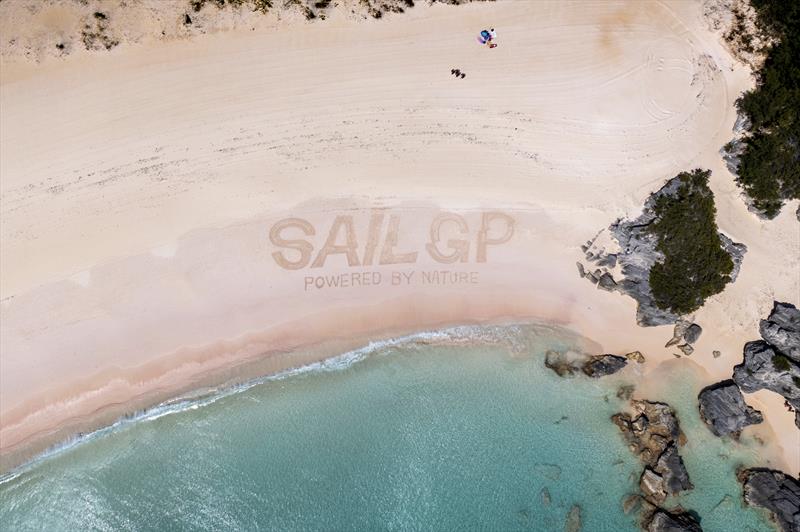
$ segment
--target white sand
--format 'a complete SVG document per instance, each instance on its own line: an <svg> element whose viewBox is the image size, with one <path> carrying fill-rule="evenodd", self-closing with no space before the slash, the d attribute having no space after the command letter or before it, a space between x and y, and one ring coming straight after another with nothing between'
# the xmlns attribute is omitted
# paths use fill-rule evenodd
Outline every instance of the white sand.
<svg viewBox="0 0 800 532"><path fill-rule="evenodd" d="M446 324L537 318L565 325L598 342L606 352L644 351L651 378L674 351L662 347L672 334L668 327L639 328L632 299L598 290L577 275L580 245L618 217L635 215L649 193L683 169L711 168L721 230L749 247L739 279L695 314L704 331L693 357L679 361L704 367L709 383L729 377L745 342L758 337L758 320L768 314L774 299L797 303L800 232L791 205L776 221L762 222L748 212L717 150L731 138L734 99L750 83L748 71L734 62L702 17L701 5L685 2L573 3L503 2L493 5L416 7L405 15L364 22L342 16L315 23L273 23L184 40L152 41L34 63L4 56L0 84L0 216L0 313L0 445L5 467L53 439L200 384L231 378L225 371L246 361L261 360L261 370L276 370L373 337ZM313 224L316 256L336 215L352 215L362 262L371 208L386 207L381 242L391 213L399 219L397 252L419 251L416 263L348 268L343 255L330 255L323 268L288 271L276 266L268 231L282 217L301 217ZM426 251L431 221L442 210L463 213L469 228L470 262L451 267L435 263ZM800 470L800 434L775 394L748 395L748 402L763 409L774 435L765 456L783 452L777 466ZM502 211L517 220L511 241L488 248L487 263L475 262L482 211ZM385 280L380 286L306 290L304 277L378 270ZM420 284L421 272L432 268L476 272L477 283L445 287ZM488 24L499 29L500 46L492 51L477 44L475 33ZM390 272L415 272L412 284L392 286ZM302 355L284 354L322 341L327 348ZM452 78L451 67L467 72L466 80ZM442 240L459 237L450 224Z"/></svg>

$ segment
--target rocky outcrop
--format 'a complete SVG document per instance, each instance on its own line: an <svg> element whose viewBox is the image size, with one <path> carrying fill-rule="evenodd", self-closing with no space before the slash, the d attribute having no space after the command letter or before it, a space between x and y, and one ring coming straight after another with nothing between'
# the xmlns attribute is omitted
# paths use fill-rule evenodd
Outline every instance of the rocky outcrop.
<svg viewBox="0 0 800 532"><path fill-rule="evenodd" d="M743 470L738 473L739 480L743 485L743 495L745 503L751 506L763 508L769 511L773 519L784 532L800 532L800 481L782 472L768 469L757 468Z"/></svg>
<svg viewBox="0 0 800 532"><path fill-rule="evenodd" d="M646 523L644 528L649 532L702 532L702 528L696 519L689 513L680 509L669 511L659 508L654 512Z"/></svg>
<svg viewBox="0 0 800 532"><path fill-rule="evenodd" d="M619 219L609 227L609 232L618 245L619 251L609 253L595 244L597 237L582 247L587 262L594 265L587 269L580 265L579 274L604 289L618 291L631 297L638 302L637 313L637 323L642 326L655 326L675 323L679 317L671 312L660 308L656 305L649 284L650 271L653 265L664 260L663 254L656 249L657 237L649 231L649 227L656 219L654 207L659 198L666 195L675 196L682 183L678 176L667 182L661 189L652 194L646 201L641 215L633 220ZM731 282L737 277L747 246L737 243L720 233L723 248L730 254L734 264L734 268L730 275ZM621 268L621 275L617 274L618 278L610 271L616 267Z"/></svg>
<svg viewBox="0 0 800 532"><path fill-rule="evenodd" d="M621 430L630 450L639 457L646 466L640 479L640 487L646 499L655 504L661 504L667 497L692 488L686 469L676 447L685 443L685 437L681 431L674 412L667 404L647 401L633 400L631 404L633 408L633 414L620 413L612 416L612 420Z"/></svg>
<svg viewBox="0 0 800 532"><path fill-rule="evenodd" d="M729 435L737 439L742 429L749 425L761 423L763 419L761 412L747 405L740 390L734 381L726 380L704 388L698 396L700 414L702 419L713 433L718 436L725 436Z"/></svg>
<svg viewBox="0 0 800 532"><path fill-rule="evenodd" d="M800 311L793 305L788 303L774 302L773 308L768 318L760 322L759 331L764 341L768 343L782 353L796 362L800 362Z"/></svg>
<svg viewBox="0 0 800 532"><path fill-rule="evenodd" d="M664 403L641 400L631 400L633 414L621 413L612 416L612 421L619 427L631 450L647 465L654 466L661 455L672 442L682 446L685 442L685 435L681 432L676 415L670 406Z"/></svg>
<svg viewBox="0 0 800 532"><path fill-rule="evenodd" d="M641 496L630 495L623 500L623 508L626 513L640 505L643 516L642 527L646 530L701 530L697 528L668 528L685 522L686 526L696 521L692 519L685 520L681 517L686 513L681 509L670 511L660 507L668 497L693 488L687 471L677 448L685 443L685 437L681 431L674 411L668 404L639 400L631 400L633 414L621 413L612 416L612 420L621 430L630 450L639 457L645 465L639 484Z"/></svg>
<svg viewBox="0 0 800 532"><path fill-rule="evenodd" d="M591 377L596 378L616 373L627 365L627 358L609 354L591 356L588 361L584 363L581 369L587 375Z"/></svg>
<svg viewBox="0 0 800 532"><path fill-rule="evenodd" d="M768 318L760 322L760 332L763 339L745 344L743 362L734 367L733 379L743 392L750 393L763 389L771 390L783 396L787 402L796 412L795 423L800 429L800 311L792 304L775 302L773 309Z"/></svg>
<svg viewBox="0 0 800 532"><path fill-rule="evenodd" d="M580 371L590 377L597 378L615 373L622 369L627 365L628 359L617 355L607 354L590 356L569 352L548 351L545 356L545 366L552 370L562 377L572 376Z"/></svg>
<svg viewBox="0 0 800 532"><path fill-rule="evenodd" d="M674 495L693 488L681 457L678 453L674 443L671 443L659 456L654 466L646 467L640 479L640 488L645 498L649 501L656 504L662 504L669 495Z"/></svg>

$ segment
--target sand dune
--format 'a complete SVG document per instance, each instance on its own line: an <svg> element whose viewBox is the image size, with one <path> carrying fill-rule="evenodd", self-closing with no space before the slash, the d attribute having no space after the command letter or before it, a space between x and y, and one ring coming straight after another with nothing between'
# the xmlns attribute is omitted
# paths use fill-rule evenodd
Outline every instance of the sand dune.
<svg viewBox="0 0 800 532"><path fill-rule="evenodd" d="M251 371L273 371L373 337L445 324L535 318L565 325L592 339L606 352L645 351L650 375L672 354L663 345L671 331L636 327L633 300L597 290L576 274L581 244L618 217L634 215L647 195L679 171L699 166L712 169L721 230L749 248L739 279L695 315L705 331L692 358L680 362L704 367L709 381L729 376L745 341L757 338L757 320L767 314L774 300L799 301L797 245L800 235L789 211L766 224L749 214L717 151L732 135L735 97L750 84L749 71L735 62L703 19L701 5L684 2L501 2L496 5L420 6L404 15L372 22L334 15L323 23L277 22L253 32L245 28L183 40L123 44L109 52L83 53L39 63L4 57L0 87L0 168L2 360L0 395L4 467L55 438L194 387L241 376L233 369L248 361ZM358 265L348 266L346 253L332 253L321 268L281 269L269 231L283 218L303 218L316 233L306 236L317 257L337 216L353 216ZM751 403L763 409L776 432L774 448L794 472L800 465L790 450L800 444L789 415L775 399L759 394ZM440 251L453 253L448 239L468 242L467 262L445 264L430 255L431 224L443 210L462 215L466 230L452 220L441 225ZM502 212L515 220L509 242L487 245L485 263L478 256L484 212ZM379 271L381 284L308 290L307 277L347 275ZM476 274L457 284L422 284L423 273L439 270ZM499 28L499 48L479 47L474 34L487 24ZM374 210L384 208L372 264L366 265ZM378 265L384 246L395 259L416 252L415 261ZM501 239L503 228L498 218L482 238ZM414 275L414 282L392 284L392 272ZM397 242L385 244L395 215ZM450 76L451 67L466 72L465 80ZM286 238L303 236L295 226Z"/></svg>

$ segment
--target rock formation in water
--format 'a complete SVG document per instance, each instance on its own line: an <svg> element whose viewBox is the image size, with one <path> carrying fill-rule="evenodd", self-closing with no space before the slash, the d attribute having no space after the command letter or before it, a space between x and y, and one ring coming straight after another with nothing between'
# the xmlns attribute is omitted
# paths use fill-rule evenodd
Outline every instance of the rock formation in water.
<svg viewBox="0 0 800 532"><path fill-rule="evenodd" d="M701 530L695 520L681 509L668 510L660 507L668 497L693 488L687 471L677 448L685 443L685 437L680 428L674 410L666 404L641 400L631 400L633 414L621 413L612 416L612 420L621 430L630 450L639 457L645 465L639 484L641 492L642 526L644 530ZM623 507L629 511L639 503L635 496L628 496L623 502ZM668 528L685 522L685 526L696 526L699 528Z"/></svg>
<svg viewBox="0 0 800 532"><path fill-rule="evenodd" d="M627 358L615 355L607 354L592 356L589 360L584 363L581 369L588 376L595 378L613 374L625 367L627 364Z"/></svg>
<svg viewBox="0 0 800 532"><path fill-rule="evenodd" d="M699 407L701 417L713 433L718 436L725 436L729 435L737 439L742 429L749 425L762 423L763 419L761 412L747 405L739 388L733 380L726 380L704 388L698 395Z"/></svg>
<svg viewBox="0 0 800 532"><path fill-rule="evenodd" d="M767 389L782 395L795 411L795 423L800 429L800 311L792 304L776 302L768 318L760 321L760 332L762 339L745 344L743 362L734 368L733 379L743 392L750 393L763 389Z"/></svg>
<svg viewBox="0 0 800 532"><path fill-rule="evenodd" d="M767 509L771 514L772 518L784 532L800 532L800 481L782 472L768 469L756 468L743 470L738 473L738 479L743 485L743 495L745 503L751 506Z"/></svg>
<svg viewBox="0 0 800 532"><path fill-rule="evenodd" d="M702 532L702 528L696 519L689 513L680 509L669 511L659 508L653 512L651 516L646 522L644 527L647 532Z"/></svg>
<svg viewBox="0 0 800 532"><path fill-rule="evenodd" d="M580 370L589 377L597 378L615 373L619 371L627 365L628 358L610 354L597 355L591 356L569 352L560 352L551 350L546 353L545 360L545 366L552 370L562 377L572 376Z"/></svg>

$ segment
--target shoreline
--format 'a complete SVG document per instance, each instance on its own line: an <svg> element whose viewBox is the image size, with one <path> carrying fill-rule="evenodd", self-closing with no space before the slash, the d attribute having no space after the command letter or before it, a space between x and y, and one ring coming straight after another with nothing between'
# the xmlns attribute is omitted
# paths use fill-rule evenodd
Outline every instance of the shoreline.
<svg viewBox="0 0 800 532"><path fill-rule="evenodd" d="M242 392L256 386L309 372L346 370L353 364L385 349L433 345L455 346L460 345L478 346L499 343L512 342L516 334L531 334L531 329L551 334L555 337L566 336L572 342L589 346L592 342L558 326L532 321L516 321L510 318L493 320L489 323L459 324L444 325L431 329L403 333L399 331L348 342L357 346L342 352L345 342L328 341L298 349L292 353L276 353L272 355L296 355L302 362L295 365L296 360L285 360L286 366L268 373L259 373L260 365L269 360L242 361L236 368L226 368L226 372L235 372L236 376L218 384L189 389L159 402L147 401L150 406L135 410L119 405L105 407L109 412L89 414L88 418L82 421L85 426L94 428L74 432L71 428L74 424L55 429L55 433L64 431L71 432L71 436L47 445L48 438L42 437L39 444L48 446L42 451L34 453L27 442L21 442L18 456L34 454L18 465L5 467L0 475L0 484L11 480L43 461L81 444L132 424L207 405L225 397ZM126 409L122 415L113 412L115 406ZM111 423L101 421L116 415ZM526 333L519 333L512 329L524 329Z"/></svg>

